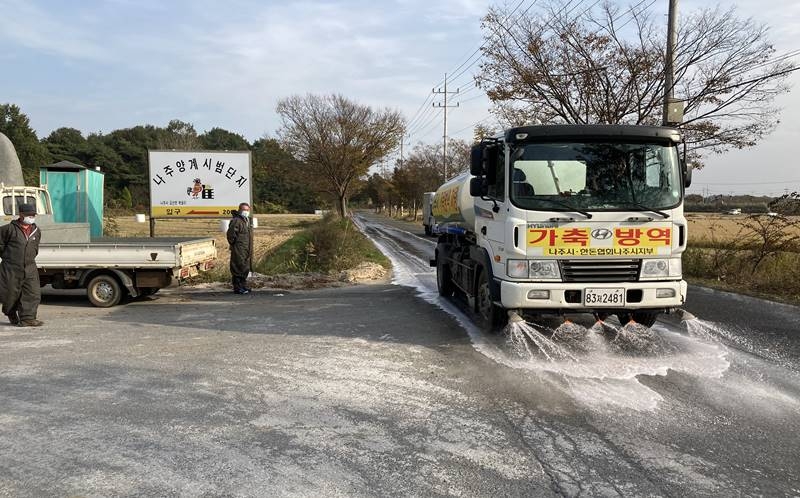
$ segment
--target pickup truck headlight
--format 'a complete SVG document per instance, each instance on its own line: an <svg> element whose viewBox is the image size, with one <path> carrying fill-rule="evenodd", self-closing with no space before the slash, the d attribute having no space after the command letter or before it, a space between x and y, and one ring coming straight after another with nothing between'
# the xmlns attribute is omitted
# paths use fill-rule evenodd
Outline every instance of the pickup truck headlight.
<svg viewBox="0 0 800 498"><path fill-rule="evenodd" d="M682 273L681 258L670 258L668 259L643 259L640 275L641 280L675 277L680 278Z"/></svg>
<svg viewBox="0 0 800 498"><path fill-rule="evenodd" d="M527 278L543 280L561 280L558 262L553 260L507 260L507 273L509 277L516 278Z"/></svg>

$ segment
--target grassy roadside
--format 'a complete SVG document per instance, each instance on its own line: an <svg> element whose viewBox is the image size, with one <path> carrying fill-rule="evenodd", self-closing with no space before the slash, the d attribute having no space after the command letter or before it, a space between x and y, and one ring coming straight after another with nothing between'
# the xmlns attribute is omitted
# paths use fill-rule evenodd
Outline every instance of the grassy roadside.
<svg viewBox="0 0 800 498"><path fill-rule="evenodd" d="M683 273L688 281L714 288L792 304L800 304L800 218L780 215L750 215L731 219L690 216L689 241L688 247L683 256Z"/></svg>
<svg viewBox="0 0 800 498"><path fill-rule="evenodd" d="M333 215L329 215L295 234L276 249L268 254L255 265L255 272L267 275L286 273L314 273L331 274L351 270L365 264L378 265L387 270L391 267L389 260L357 229L350 219L343 219Z"/></svg>
<svg viewBox="0 0 800 498"><path fill-rule="evenodd" d="M697 247L690 245L683 254L683 273L687 280L692 283L718 289L791 304L800 305L800 253L785 251L773 254L756 265L757 252L745 249L734 249L730 246L710 247Z"/></svg>

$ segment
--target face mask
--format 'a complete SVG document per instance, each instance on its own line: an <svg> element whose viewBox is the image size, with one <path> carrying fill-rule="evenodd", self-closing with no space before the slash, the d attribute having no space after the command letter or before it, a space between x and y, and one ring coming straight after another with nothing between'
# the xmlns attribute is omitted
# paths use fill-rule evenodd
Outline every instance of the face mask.
<svg viewBox="0 0 800 498"><path fill-rule="evenodd" d="M244 211L240 211L241 216L245 218L248 218L250 214L250 211L248 210L242 210Z"/></svg>
<svg viewBox="0 0 800 498"><path fill-rule="evenodd" d="M35 217L33 216L27 216L23 218L22 222L27 225L31 225L35 223Z"/></svg>

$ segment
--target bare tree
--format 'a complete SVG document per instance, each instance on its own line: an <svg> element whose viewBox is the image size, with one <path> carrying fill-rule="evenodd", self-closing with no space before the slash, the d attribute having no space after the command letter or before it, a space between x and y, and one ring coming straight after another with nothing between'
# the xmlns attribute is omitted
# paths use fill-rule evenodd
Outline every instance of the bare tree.
<svg viewBox="0 0 800 498"><path fill-rule="evenodd" d="M444 176L442 143L426 144L418 143L411 151L402 163L398 162L391 176L391 182L393 190L406 205L412 208L415 221L417 216L416 208L421 202L424 192L434 191L447 180ZM469 168L470 146L465 141L457 139L449 139L447 154L448 171L456 174Z"/></svg>
<svg viewBox="0 0 800 498"><path fill-rule="evenodd" d="M361 105L340 95L330 95L322 96L309 94L305 96L294 96L283 99L278 103L277 110L282 119L282 128L278 131L281 140L297 159L307 164L311 170L309 182L317 181L323 190L335 196L339 215L347 215L347 202L360 178L366 175L369 168L396 148L401 138L404 124L401 114L397 111L386 109L374 110L368 106Z"/></svg>
<svg viewBox="0 0 800 498"><path fill-rule="evenodd" d="M587 9L568 0L553 0L541 13L516 16L492 7L483 20L485 43L483 47L484 59L475 83L487 92L498 118L510 125L559 123L660 124L664 91L665 28L653 20L658 18L651 9L652 3L623 8L608 2ZM787 56L776 56L765 26L737 17L735 9L722 10L718 7L690 13L680 19L675 72L675 97L685 103L685 117L680 126L687 137L687 144L696 151L709 150L716 152L751 146L774 128L778 115L773 103L775 96L788 91L786 76L797 67Z"/></svg>

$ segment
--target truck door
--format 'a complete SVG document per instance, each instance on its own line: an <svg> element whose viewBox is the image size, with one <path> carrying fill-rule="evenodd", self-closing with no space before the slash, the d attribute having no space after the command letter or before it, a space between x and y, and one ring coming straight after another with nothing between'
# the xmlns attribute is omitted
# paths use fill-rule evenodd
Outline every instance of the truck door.
<svg viewBox="0 0 800 498"><path fill-rule="evenodd" d="M507 184L505 172L506 166L504 148L501 143L491 149L491 154L496 154L493 175L487 175L488 178L494 177L488 187L487 200L475 198L476 230L480 238L484 239L485 243L481 245L489 252L489 256L495 266L494 272L496 276L505 264L505 223L507 215L506 203L507 199L506 184ZM501 261L499 266L496 257L501 255Z"/></svg>

